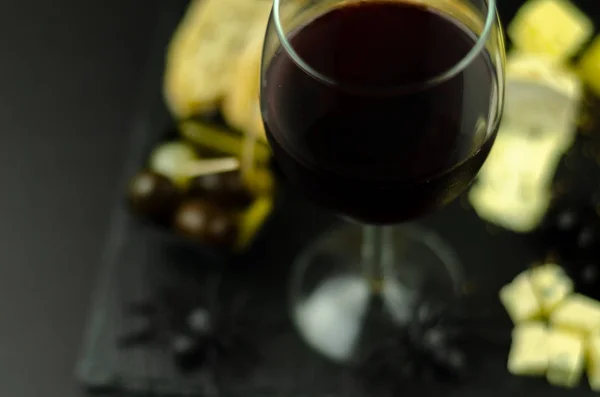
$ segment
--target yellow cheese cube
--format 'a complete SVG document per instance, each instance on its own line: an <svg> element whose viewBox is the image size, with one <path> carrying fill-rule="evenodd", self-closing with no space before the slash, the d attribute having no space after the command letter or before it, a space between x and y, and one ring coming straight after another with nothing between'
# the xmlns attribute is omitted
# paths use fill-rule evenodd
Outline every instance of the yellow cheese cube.
<svg viewBox="0 0 600 397"><path fill-rule="evenodd" d="M600 302L584 296L580 294L573 294L560 303L552 312L549 319L552 326L556 328L580 334L584 336L600 331Z"/></svg>
<svg viewBox="0 0 600 397"><path fill-rule="evenodd" d="M548 315L573 291L573 282L566 274L562 268L558 265L549 263L532 269L530 272L530 280L542 310L543 314Z"/></svg>
<svg viewBox="0 0 600 397"><path fill-rule="evenodd" d="M588 339L586 348L587 352L587 371L588 379L590 387L593 391L600 391L600 334L594 334Z"/></svg>
<svg viewBox="0 0 600 397"><path fill-rule="evenodd" d="M509 284L504 286L500 291L500 299L513 322L515 324L538 318L541 314L541 309L536 297L532 286L529 280L529 274L526 271L518 276Z"/></svg>
<svg viewBox="0 0 600 397"><path fill-rule="evenodd" d="M572 57L592 35L594 28L590 19L578 9L569 0L530 0L520 9L514 19L508 27L508 34L516 48L520 51L531 53L545 54L562 61Z"/></svg>
<svg viewBox="0 0 600 397"><path fill-rule="evenodd" d="M580 76L594 92L596 95L600 95L600 35L594 39L592 43L580 59L578 67Z"/></svg>
<svg viewBox="0 0 600 397"><path fill-rule="evenodd" d="M585 358L583 338L577 335L571 333L555 330L550 330L547 337L548 347L548 366L546 376L549 383L556 386L567 387L571 388L578 385L583 374Z"/></svg>
<svg viewBox="0 0 600 397"><path fill-rule="evenodd" d="M509 372L514 375L527 376L540 376L546 373L548 362L548 348L547 339L548 331L546 325L540 322L529 322L516 326L512 334L512 342L507 365Z"/></svg>

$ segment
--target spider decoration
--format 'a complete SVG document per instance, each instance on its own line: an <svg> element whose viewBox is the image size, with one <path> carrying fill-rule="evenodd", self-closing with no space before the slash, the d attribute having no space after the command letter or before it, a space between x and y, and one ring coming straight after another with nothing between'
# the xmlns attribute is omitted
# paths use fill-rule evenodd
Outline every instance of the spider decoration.
<svg viewBox="0 0 600 397"><path fill-rule="evenodd" d="M424 386L431 386L437 383L456 384L466 381L472 375L476 349L481 346L481 342L489 347L506 348L510 342L510 330L499 327L489 321L490 313L483 313L481 309L467 310L463 301L450 306L421 301L415 306L411 322L401 329L398 335L386 340L364 356L357 368L358 377L371 394L392 395L411 386L418 387L421 392ZM471 313L477 313L479 318L477 321Z"/></svg>
<svg viewBox="0 0 600 397"><path fill-rule="evenodd" d="M126 333L116 342L120 348L151 347L167 347L171 353L176 367L183 373L189 373L201 370L210 371L213 378L218 379L226 373L235 376L245 376L260 357L256 347L259 343L258 338L262 333L256 330L250 316L246 315L246 309L249 303L249 295L242 293L224 304L217 299L216 288L210 293L201 294L202 289L195 285L177 285L162 289L154 298L145 302L129 305L128 314L144 319L144 327Z"/></svg>

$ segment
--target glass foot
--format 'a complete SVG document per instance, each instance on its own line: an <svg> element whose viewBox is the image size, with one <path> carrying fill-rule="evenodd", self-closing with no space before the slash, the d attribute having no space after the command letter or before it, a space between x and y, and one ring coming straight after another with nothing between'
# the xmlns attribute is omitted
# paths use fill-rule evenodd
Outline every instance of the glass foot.
<svg viewBox="0 0 600 397"><path fill-rule="evenodd" d="M363 243L363 226L349 224L322 235L301 254L296 263L292 277L290 302L294 321L300 334L313 349L332 360L345 363L357 360L386 339L398 333L411 318L415 304L423 300L443 301L458 296L463 280L462 272L455 254L436 234L416 226L407 225L381 228L384 240L379 244L370 244L367 237ZM373 257L367 250L378 250L384 248L379 255L376 268L365 262L365 255Z"/></svg>

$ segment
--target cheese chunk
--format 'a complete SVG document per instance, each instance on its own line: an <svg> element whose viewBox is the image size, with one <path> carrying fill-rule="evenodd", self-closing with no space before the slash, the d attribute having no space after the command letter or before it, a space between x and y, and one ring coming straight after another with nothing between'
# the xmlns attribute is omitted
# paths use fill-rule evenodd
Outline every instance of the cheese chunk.
<svg viewBox="0 0 600 397"><path fill-rule="evenodd" d="M507 56L506 63L506 73L507 81L525 81L550 86L559 92L570 97L582 96L582 89L577 73L550 56L542 54L536 54L513 51Z"/></svg>
<svg viewBox="0 0 600 397"><path fill-rule="evenodd" d="M578 67L580 76L588 85L596 95L600 95L600 35L594 39L592 43L580 59Z"/></svg>
<svg viewBox="0 0 600 397"><path fill-rule="evenodd" d="M561 159L566 151L571 147L576 135L578 115L583 93L582 84L577 74L561 66L556 60L546 56L518 53L511 54L507 61L506 90L504 113L494 147L478 175L477 182L469 192L469 200L480 218L516 232L529 232L539 225L550 204L552 184Z"/></svg>
<svg viewBox="0 0 600 397"><path fill-rule="evenodd" d="M573 294L560 303L552 312L549 319L552 326L556 328L580 334L583 336L589 335L600 331L600 302L584 296L580 294Z"/></svg>
<svg viewBox="0 0 600 397"><path fill-rule="evenodd" d="M544 323L538 322L529 322L516 326L512 334L512 342L507 364L508 370L512 375L529 376L541 376L545 374L548 366L548 348L547 339L548 331Z"/></svg>
<svg viewBox="0 0 600 397"><path fill-rule="evenodd" d="M600 334L595 334L590 336L587 342L586 348L587 352L587 371L588 379L590 387L593 391L600 391Z"/></svg>
<svg viewBox="0 0 600 397"><path fill-rule="evenodd" d="M509 284L504 286L500 291L500 299L510 317L515 325L526 321L535 319L541 317L541 309L536 297L532 286L529 280L529 274L526 271L518 276Z"/></svg>
<svg viewBox="0 0 600 397"><path fill-rule="evenodd" d="M514 125L510 129L503 126L499 132L496 143L490 154L479 175L480 179L494 184L498 195L509 196L524 196L519 198L523 201L529 200L528 193L542 190L550 186L562 155L561 134L556 134L551 131L537 131L540 135L536 137L529 136L530 132Z"/></svg>
<svg viewBox="0 0 600 397"><path fill-rule="evenodd" d="M547 56L517 53L510 56L507 61L505 105L500 134L502 130L511 131L518 131L536 141L545 141L551 134L558 134L563 150L568 149L573 142L577 128L578 115L583 95L583 87L580 77L573 71L566 68Z"/></svg>
<svg viewBox="0 0 600 397"><path fill-rule="evenodd" d="M530 0L522 7L508 27L508 34L516 48L521 51L529 53L547 54L561 61L566 60L575 54L592 35L594 28L591 20L568 0Z"/></svg>
<svg viewBox="0 0 600 397"><path fill-rule="evenodd" d="M551 197L551 182L563 152L562 133L553 133L535 138L529 136L526 131L508 128L503 124L498 134L494 148L478 176L477 182L469 193L469 200L477 213L481 218L510 230L518 232L527 232L535 228L541 221L549 206Z"/></svg>
<svg viewBox="0 0 600 397"><path fill-rule="evenodd" d="M524 233L528 232L536 228L541 222L549 206L551 198L551 192L548 190L539 190L527 193L527 199L523 199L520 195L505 195L496 193L498 190L490 186L490 184L478 182L478 184L471 189L468 195L469 201L480 218L499 226L515 232Z"/></svg>
<svg viewBox="0 0 600 397"><path fill-rule="evenodd" d="M585 360L584 353L584 345L582 336L566 332L555 330L550 330L547 337L548 347L548 366L546 375L548 382L552 385L571 388L577 386L581 379L583 373Z"/></svg>
<svg viewBox="0 0 600 397"><path fill-rule="evenodd" d="M516 232L529 232L539 225L550 204L552 183L561 158L574 142L577 125L577 118L582 96L581 83L576 74L563 69L547 58L520 55L513 56L508 64L505 107L503 119L494 146L480 172L476 183L469 193L469 200L480 218Z"/></svg>
<svg viewBox="0 0 600 397"><path fill-rule="evenodd" d="M573 289L573 282L566 274L562 268L558 265L550 263L531 269L530 274L530 279L535 293L544 315L549 315L566 297L572 293Z"/></svg>

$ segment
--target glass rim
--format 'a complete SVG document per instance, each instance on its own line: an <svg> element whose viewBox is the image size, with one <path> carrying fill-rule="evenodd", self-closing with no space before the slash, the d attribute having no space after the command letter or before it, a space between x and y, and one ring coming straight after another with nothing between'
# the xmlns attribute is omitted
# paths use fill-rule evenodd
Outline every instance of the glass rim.
<svg viewBox="0 0 600 397"><path fill-rule="evenodd" d="M417 87L424 88L433 86L443 82L453 77L458 74L471 64L471 63L484 49L493 27L496 20L496 0L481 0L487 3L487 13L485 23L483 29L476 42L466 55L454 65L445 71L424 81L395 86L383 89L385 91L406 89L408 87ZM281 4L283 0L273 0L272 18L278 38L282 47L297 65L308 74L321 81L327 84L336 85L339 83L324 74L319 72L310 65L298 54L289 41L284 31L280 15ZM376 1L386 1L384 0L373 0Z"/></svg>

